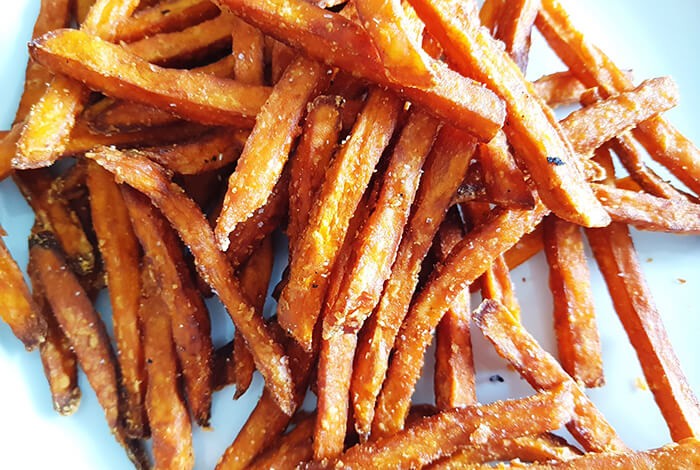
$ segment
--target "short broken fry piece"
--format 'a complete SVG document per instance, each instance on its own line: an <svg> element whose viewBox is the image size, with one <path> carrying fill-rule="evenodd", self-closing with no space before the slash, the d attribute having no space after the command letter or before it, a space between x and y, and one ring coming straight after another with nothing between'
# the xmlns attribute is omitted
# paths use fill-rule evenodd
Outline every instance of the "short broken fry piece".
<svg viewBox="0 0 700 470"><path fill-rule="evenodd" d="M580 102L581 95L586 91L586 87L569 71L565 71L545 75L532 82L535 91L539 97L554 109L558 107L576 104Z"/></svg>
<svg viewBox="0 0 700 470"><path fill-rule="evenodd" d="M511 57L520 69L524 73L527 67L529 55L531 39L531 31L540 6L540 0L516 0L508 3L506 7L501 8L496 30L494 37L504 43L506 51Z"/></svg>
<svg viewBox="0 0 700 470"><path fill-rule="evenodd" d="M483 172L485 188L490 201L496 204L505 206L516 205L523 207L532 207L534 203L533 191L529 187L525 180L525 175L518 167L513 156L508 149L508 144L504 133L500 132L488 143L480 143L478 156Z"/></svg>

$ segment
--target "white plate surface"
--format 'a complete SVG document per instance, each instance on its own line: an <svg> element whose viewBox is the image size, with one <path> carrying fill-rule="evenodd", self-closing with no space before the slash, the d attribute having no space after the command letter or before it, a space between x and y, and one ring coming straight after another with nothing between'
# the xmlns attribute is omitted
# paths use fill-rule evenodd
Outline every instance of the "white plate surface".
<svg viewBox="0 0 700 470"><path fill-rule="evenodd" d="M18 468L127 469L131 466L109 432L94 395L83 376L80 381L84 397L79 409L72 417L60 417L52 409L50 396L37 352L27 353L5 324L0 323L0 468ZM580 3L570 0L566 4L580 25L621 67L633 69L636 79L672 74L680 87L682 99L679 107L667 115L693 141L700 142L700 90L697 46L700 42L700 3L696 0L673 0L666 2L651 0L588 0ZM693 388L700 393L700 369L698 362L700 327L700 308L698 298L700 287L700 238L635 232L635 240L643 267L672 342ZM591 265L592 279L602 340L607 384L601 389L591 391L590 395L627 443L638 450L658 446L671 440L650 392L638 388L637 383L642 374L634 353L611 307L608 294L596 267ZM0 15L0 88L0 128L7 129L12 121L22 88L24 70L27 58L26 47L40 0L5 0ZM261 391L262 381L257 376L253 387L241 400L233 401L231 387L215 395L213 414L213 431L195 431L195 450L198 469L211 469L245 420ZM513 273L526 325L549 351L556 349L552 334L551 297L547 288L546 268L541 254L535 261ZM477 332L475 339L480 401L485 402L532 393L529 387L507 368ZM10 234L5 241L21 266L25 266L27 259L26 239L33 220L31 212L10 180L0 183L0 222ZM530 70L532 78L563 67L536 36ZM214 326L217 343L231 335L232 328L221 312L215 312ZM430 399L432 377L419 383L418 398L423 401ZM104 294L97 305L101 312L108 312L108 302ZM494 384L487 379L494 374L502 375L506 382Z"/></svg>

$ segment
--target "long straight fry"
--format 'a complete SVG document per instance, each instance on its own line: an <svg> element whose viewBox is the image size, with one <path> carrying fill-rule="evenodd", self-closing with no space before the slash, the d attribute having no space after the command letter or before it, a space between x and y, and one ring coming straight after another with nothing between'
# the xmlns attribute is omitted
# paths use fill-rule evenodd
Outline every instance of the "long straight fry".
<svg viewBox="0 0 700 470"><path fill-rule="evenodd" d="M219 246L225 252L230 244L229 236L238 224L251 217L255 211L264 206L277 182L288 159L292 144L298 132L298 124L310 99L324 86L328 76L321 64L299 57L291 63L261 109L254 127L246 143L235 170L229 178L223 208L218 218L215 233Z"/></svg>
<svg viewBox="0 0 700 470"><path fill-rule="evenodd" d="M434 61L430 64L433 75L431 86L413 88L407 84L387 79L384 66L378 52L367 34L360 25L340 15L315 6L301 0L266 1L248 0L219 0L221 4L230 7L233 12L271 36L303 51L314 59L339 67L353 74L390 88L404 97L421 105L436 116L470 132L484 140L489 140L503 123L503 108L498 99L484 87L453 72L445 66Z"/></svg>
<svg viewBox="0 0 700 470"><path fill-rule="evenodd" d="M508 116L503 129L515 151L515 155L529 172L545 204L561 217L585 226L603 226L611 221L586 184L579 159L563 135L552 113L537 97L531 84L527 82L516 65L484 29L479 28L478 21L463 4L454 0L414 0L412 4L426 24L427 29L438 39L449 59L459 71L482 81L494 89L505 102Z"/></svg>
<svg viewBox="0 0 700 470"><path fill-rule="evenodd" d="M217 249L213 233L203 214L193 201L183 194L183 190L169 180L165 171L157 165L145 159L125 158L119 151L109 148L101 148L96 152L85 155L114 173L117 181L126 183L149 196L154 204L159 208L174 227L183 241L192 251L199 271L204 279L220 297L233 321L250 346L258 369L266 380L266 384L284 411L291 412L293 407L292 384L286 357L280 344L273 339L262 318L256 314L255 310L246 300L224 254Z"/></svg>
<svg viewBox="0 0 700 470"><path fill-rule="evenodd" d="M439 266L413 304L403 324L395 345L394 352L381 393L378 400L371 432L378 437L389 435L403 428L411 397L424 361L424 353L430 342L432 330L437 326L442 314L455 299L458 294L472 283L492 264L494 259L512 246L525 234L533 230L548 211L540 202L534 209L497 209L487 221L473 230L453 249L445 263Z"/></svg>
<svg viewBox="0 0 700 470"><path fill-rule="evenodd" d="M220 10L209 0L166 0L150 8L141 9L129 17L122 20L118 24L114 38L115 41L132 42L159 33L177 31L212 18L219 14Z"/></svg>
<svg viewBox="0 0 700 470"><path fill-rule="evenodd" d="M309 222L293 250L289 270L289 281L281 293L278 306L279 324L284 328L306 348L310 349L314 326L320 312L327 285L327 279L343 240L351 217L369 181L375 166L394 131L401 101L389 93L376 89L370 93L367 102L353 129L350 139L340 150L326 174L326 178L319 191L318 200L309 217Z"/></svg>
<svg viewBox="0 0 700 470"><path fill-rule="evenodd" d="M535 24L552 48L567 66L586 87L599 87L604 98L635 88L629 77L614 64L612 60L588 40L574 25L558 0L542 0L542 7ZM666 167L680 180L696 193L700 192L700 150L665 119L657 116L640 124L634 134L648 151L651 157Z"/></svg>
<svg viewBox="0 0 700 470"><path fill-rule="evenodd" d="M451 201L467 171L477 143L470 136L446 125L441 131L424 166L424 174L415 199L413 212L406 228L389 278L376 311L369 319L359 341L357 357L363 359L356 362L351 389L356 430L364 439L369 435L377 397L380 391L388 365L389 356L396 336L405 316L418 281L419 270Z"/></svg>
<svg viewBox="0 0 700 470"><path fill-rule="evenodd" d="M563 369L553 357L543 350L533 337L525 330L517 319L500 304L491 300L486 300L473 315L475 321L488 340L494 344L498 353L512 364L525 379L537 390L548 390L563 383L570 383L574 401L574 414L566 426L587 451L598 452L622 451L628 449L583 391Z"/></svg>
<svg viewBox="0 0 700 470"><path fill-rule="evenodd" d="M134 232L124 200L112 174L93 162L88 163L87 185L89 190L92 220L106 272L112 310L112 320L121 376L121 383L125 393L125 403L124 418L127 433L134 437L142 437L146 435L146 423L144 400L146 382L144 357L138 316L139 302L141 291L139 282L140 274L140 260L138 242Z"/></svg>
<svg viewBox="0 0 700 470"><path fill-rule="evenodd" d="M554 325L558 348L558 356L563 368L576 380L588 387L598 387L604 383L602 360L602 352L598 330L595 321L595 314L590 283L590 276L584 251L582 236L579 227L550 215L544 222L544 232L545 252L550 270L549 282L554 304Z"/></svg>

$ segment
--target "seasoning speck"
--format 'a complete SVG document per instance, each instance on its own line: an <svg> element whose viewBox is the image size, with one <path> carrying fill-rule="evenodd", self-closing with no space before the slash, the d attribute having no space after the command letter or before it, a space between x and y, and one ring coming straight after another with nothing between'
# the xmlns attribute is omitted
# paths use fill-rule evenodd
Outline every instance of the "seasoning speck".
<svg viewBox="0 0 700 470"><path fill-rule="evenodd" d="M551 157L547 157L547 162L551 164L556 166L560 166L565 165L565 162L558 157L553 157L549 156Z"/></svg>
<svg viewBox="0 0 700 470"><path fill-rule="evenodd" d="M502 383L505 381L503 377L501 375L497 374L496 374L489 377L489 381L492 383Z"/></svg>

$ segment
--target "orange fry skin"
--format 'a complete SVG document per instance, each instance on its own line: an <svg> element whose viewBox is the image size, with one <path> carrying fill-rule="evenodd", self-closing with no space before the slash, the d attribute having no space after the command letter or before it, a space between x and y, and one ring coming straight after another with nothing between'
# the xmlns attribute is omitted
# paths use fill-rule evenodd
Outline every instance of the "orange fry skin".
<svg viewBox="0 0 700 470"><path fill-rule="evenodd" d="M123 48L77 30L56 30L31 43L30 52L33 58L55 72L60 73L81 81L87 86L114 97L156 106L170 111L184 118L205 124L250 127L270 91L266 87L247 85L205 74L172 69L165 69L149 64Z"/></svg>
<svg viewBox="0 0 700 470"><path fill-rule="evenodd" d="M460 243L452 250L448 259L437 267L430 279L411 307L397 339L385 382L378 399L371 433L377 437L389 435L403 428L412 395L424 361L424 353L431 340L432 331L440 321L442 314L461 292L477 279L492 264L494 259L512 246L526 233L531 232L548 212L540 202L534 209L496 209L488 220L468 233Z"/></svg>
<svg viewBox="0 0 700 470"><path fill-rule="evenodd" d="M375 166L391 137L397 122L401 101L387 92L375 89L370 94L363 110L354 127L350 138L337 154L318 193L318 199L309 216L309 222L293 250L289 267L289 280L280 296L277 312L280 324L306 349L310 351L313 331L322 306L330 272L345 235L349 222L374 170Z"/></svg>
<svg viewBox="0 0 700 470"><path fill-rule="evenodd" d="M498 20L495 38L500 40L504 43L506 52L510 55L521 71L525 72L527 66L531 40L531 31L540 6L540 0L516 0L508 3L507 8L502 8Z"/></svg>
<svg viewBox="0 0 700 470"><path fill-rule="evenodd" d="M171 321L166 304L159 293L159 287L151 265L147 262L142 275L143 288L139 313L143 331L143 339L148 377L145 401L151 430L155 468L191 470L194 466L194 455L192 445L192 428L189 414L179 390L177 357L173 340L171 334Z"/></svg>
<svg viewBox="0 0 700 470"><path fill-rule="evenodd" d="M499 205L518 205L524 207L533 207L535 203L533 193L525 181L525 176L517 165L513 156L508 149L508 144L504 133L500 132L488 143L480 143L478 157L482 167L487 195L492 202Z"/></svg>
<svg viewBox="0 0 700 470"><path fill-rule="evenodd" d="M532 84L538 96L549 105L552 109L562 106L571 105L579 103L581 96L587 89L570 71L563 71L545 75L532 82Z"/></svg>
<svg viewBox="0 0 700 470"><path fill-rule="evenodd" d="M380 391L396 336L405 316L418 281L418 276L421 266L454 195L464 178L475 150L476 141L464 132L444 125L424 166L424 173L415 199L413 211L404 234L389 278L376 311L369 319L361 335L356 356L364 359L356 362L351 387L351 396L354 410L355 428L362 439L369 436L374 413L376 399Z"/></svg>
<svg viewBox="0 0 700 470"><path fill-rule="evenodd" d="M24 345L27 350L32 350L45 341L47 334L47 324L31 295L19 267L9 252L2 238L3 231L0 226L0 304L4 306L0 310L0 318L9 325L15 335Z"/></svg>
<svg viewBox="0 0 700 470"><path fill-rule="evenodd" d="M624 451L628 449L613 429L575 381L569 376L552 356L543 350L533 337L525 330L515 316L499 303L488 299L474 313L474 320L486 337L495 347L497 352L514 366L522 376L537 390L549 390L563 383L569 383L574 399L574 414L567 424L568 429L588 452L609 452Z"/></svg>
<svg viewBox="0 0 700 470"><path fill-rule="evenodd" d="M466 445L480 445L498 439L510 438L550 431L559 427L571 418L573 404L571 392L568 386L562 385L549 392L544 392L522 399L497 402L491 404L452 409L420 420L408 428L395 434L367 443L354 446L334 461L327 464L322 463L316 468L335 468L336 464L344 468L418 468L440 458L451 454Z"/></svg>
<svg viewBox="0 0 700 470"><path fill-rule="evenodd" d="M265 80L264 73L265 64L264 57L264 35L256 28L243 21L237 17L231 15L233 24L233 42L231 55L235 58L234 69L233 75L235 79L244 83L263 85Z"/></svg>
<svg viewBox="0 0 700 470"><path fill-rule="evenodd" d="M611 220L586 184L580 160L567 141L549 108L537 97L534 89L514 63L485 29L479 27L477 18L469 12L470 8L455 0L415 0L411 3L426 24L427 29L438 39L451 63L462 73L480 80L495 90L505 103L508 117L503 128L522 167L527 169L544 203L560 217L585 226L606 226Z"/></svg>
<svg viewBox="0 0 700 470"><path fill-rule="evenodd" d="M558 348L558 356L564 370L576 380L588 387L598 387L604 385L604 379L600 339L595 320L595 313L589 273L581 233L579 227L550 215L544 222L544 246L549 268L549 284L554 304L554 325Z"/></svg>
<svg viewBox="0 0 700 470"><path fill-rule="evenodd" d="M147 195L174 227L183 241L193 253L199 272L203 278L219 296L237 328L246 339L255 358L256 366L266 380L266 385L280 405L283 410L290 413L293 408L292 381L289 371L288 361L281 346L271 335L262 318L256 314L255 310L246 300L231 266L223 253L218 250L212 230L201 211L192 200L185 195L180 187L170 182L164 169L146 159L124 158L120 151L109 148L103 148L85 155L96 161L102 166L114 173L118 182L124 182Z"/></svg>
<svg viewBox="0 0 700 470"><path fill-rule="evenodd" d="M473 134L482 140L489 140L502 125L504 116L503 105L495 95L480 84L465 78L436 61L431 62L430 67L433 74L432 85L425 87L412 87L400 82L388 80L382 60L370 38L360 25L349 19L300 0L266 1L250 0L217 0L219 4L227 6L236 14L265 33L302 51L312 58L340 68L354 75L388 87L405 98L422 106L437 117Z"/></svg>
<svg viewBox="0 0 700 470"><path fill-rule="evenodd" d="M506 0L485 0L482 5L481 9L479 11L479 19L482 25L491 32L495 32L499 18L504 7Z"/></svg>
<svg viewBox="0 0 700 470"><path fill-rule="evenodd" d="M264 206L277 182L288 159L292 144L298 133L298 124L305 112L307 104L320 89L324 88L328 78L325 67L318 63L299 57L292 62L261 109L257 122L246 143L235 170L229 178L223 208L218 218L215 233L221 250L226 251L230 243L229 236L238 224L251 217L255 211Z"/></svg>
<svg viewBox="0 0 700 470"><path fill-rule="evenodd" d="M313 457L312 444L313 438L314 414L306 417L300 422L296 426L293 430L280 438L276 448L271 449L258 457L248 468L251 470L265 470L269 469L286 470L293 470L298 468Z"/></svg>
<svg viewBox="0 0 700 470"><path fill-rule="evenodd" d="M504 259L509 270L513 270L531 258L543 249L544 243L543 245L542 229L541 224L532 232L523 236L514 246L503 254Z"/></svg>
<svg viewBox="0 0 700 470"><path fill-rule="evenodd" d="M124 418L126 430L130 436L137 438L147 436L147 426L144 405L145 387L146 383L144 357L138 315L140 296L140 261L138 241L134 232L124 200L112 174L93 162L88 162L87 183L90 194L91 215L106 273L112 309L112 319L119 363L121 384L125 393L125 403Z"/></svg>

